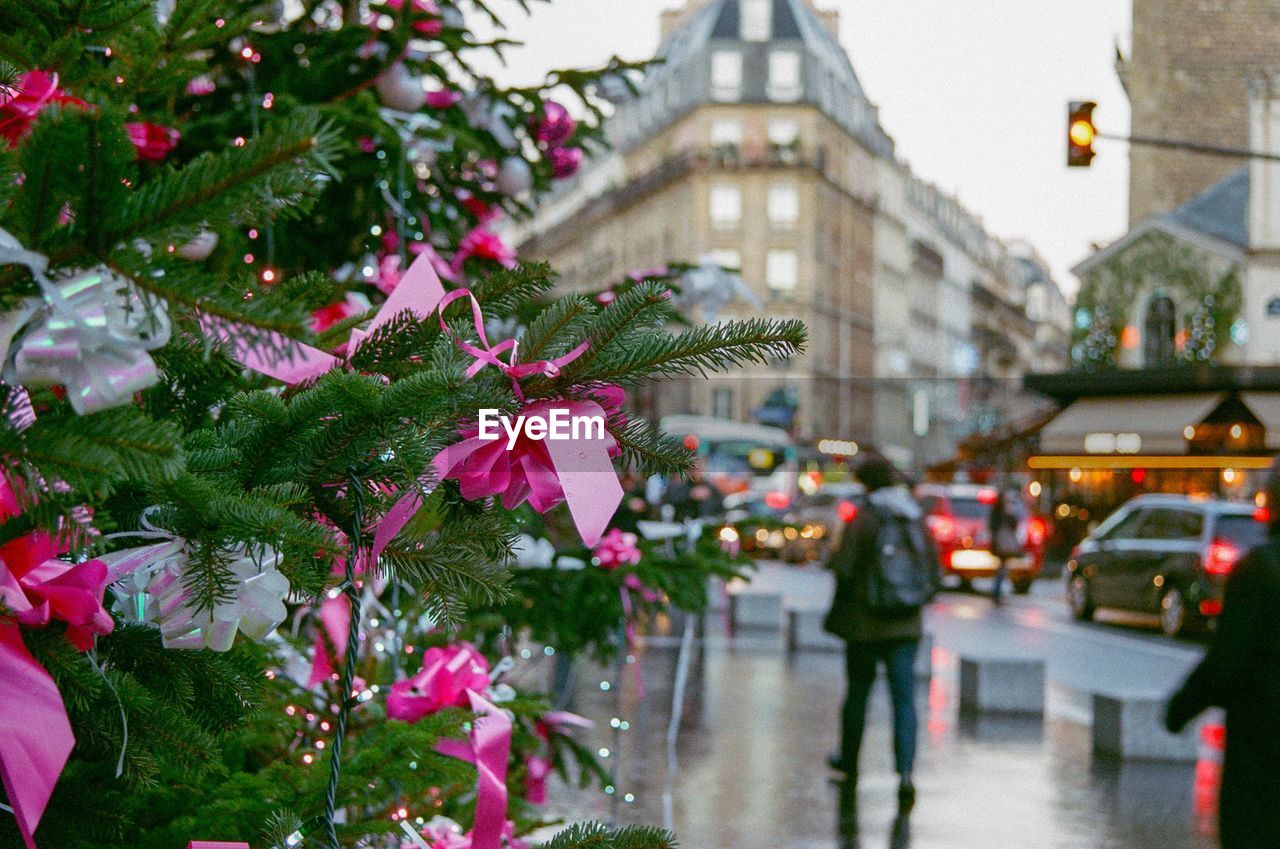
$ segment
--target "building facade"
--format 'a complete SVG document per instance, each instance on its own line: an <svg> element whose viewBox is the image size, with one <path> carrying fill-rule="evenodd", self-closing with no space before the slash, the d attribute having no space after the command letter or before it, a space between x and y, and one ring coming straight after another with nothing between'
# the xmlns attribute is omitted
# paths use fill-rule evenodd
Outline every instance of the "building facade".
<svg viewBox="0 0 1280 849"><path fill-rule="evenodd" d="M1237 148L1245 147L1249 138L1248 82L1276 68L1280 29L1280 5L1271 0L1132 0L1132 45L1128 55L1117 58L1117 69L1131 105L1131 134L1137 136L1186 141ZM1129 218L1131 226L1148 216L1167 213L1239 168L1239 161L1133 144L1130 149L1130 187Z"/></svg>
<svg viewBox="0 0 1280 849"><path fill-rule="evenodd" d="M956 380L980 373L982 355L972 340L974 280L997 280L986 289L1010 309L994 312L993 323L1016 317L992 333L1035 337L1021 293L1011 300L1001 262L1007 252L959 203L918 179L899 159L837 38L837 16L804 0L698 0L665 15L658 63L645 75L639 96L620 105L606 127L614 151L595 160L515 234L522 256L551 261L567 290L593 290L637 270L683 261L709 261L739 271L756 304L743 299L720 311L718 318L786 317L804 320L811 337L805 356L706 379L668 381L643 401L648 416L687 412L746 420L781 394L796 402L795 434L803 440L839 439L877 445L903 466L916 468L953 450L965 408Z"/></svg>

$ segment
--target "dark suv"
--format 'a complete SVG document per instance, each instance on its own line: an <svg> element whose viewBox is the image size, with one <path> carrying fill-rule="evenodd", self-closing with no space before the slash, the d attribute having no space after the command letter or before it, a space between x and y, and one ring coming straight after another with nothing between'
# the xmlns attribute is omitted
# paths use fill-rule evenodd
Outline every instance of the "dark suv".
<svg viewBox="0 0 1280 849"><path fill-rule="evenodd" d="M1067 596L1073 615L1082 620L1090 620L1097 608L1106 607L1159 615L1161 629L1168 635L1177 635L1189 626L1205 623L1221 611L1225 581L1237 561L1252 548L1265 540L1266 528L1262 516L1252 505L1174 495L1143 495L1126 502L1076 547L1066 567Z"/></svg>

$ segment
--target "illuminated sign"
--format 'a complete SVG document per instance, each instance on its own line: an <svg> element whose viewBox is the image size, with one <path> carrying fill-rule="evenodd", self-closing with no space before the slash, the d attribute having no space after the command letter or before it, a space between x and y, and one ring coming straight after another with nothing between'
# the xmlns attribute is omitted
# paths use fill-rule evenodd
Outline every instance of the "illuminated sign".
<svg viewBox="0 0 1280 849"><path fill-rule="evenodd" d="M1140 435L1136 433L1116 433L1099 432L1087 434L1084 440L1084 449L1087 454L1137 454L1141 449L1142 443Z"/></svg>
<svg viewBox="0 0 1280 849"><path fill-rule="evenodd" d="M859 450L859 446L856 442L848 440L828 439L821 439L817 445L818 451L821 453L840 456L852 456L857 454Z"/></svg>

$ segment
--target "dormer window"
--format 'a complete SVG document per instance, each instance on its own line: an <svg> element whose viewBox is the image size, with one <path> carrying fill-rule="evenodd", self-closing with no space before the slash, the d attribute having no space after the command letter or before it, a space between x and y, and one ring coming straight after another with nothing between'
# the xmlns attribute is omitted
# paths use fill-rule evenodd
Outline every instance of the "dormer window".
<svg viewBox="0 0 1280 849"><path fill-rule="evenodd" d="M798 100L802 93L801 66L801 58L799 53L793 50L773 50L769 55L768 95L771 100L781 102L790 102Z"/></svg>
<svg viewBox="0 0 1280 849"><path fill-rule="evenodd" d="M743 79L743 62L741 53L731 50L717 50L711 56L712 95L715 100L723 102L733 102L740 99Z"/></svg>
<svg viewBox="0 0 1280 849"><path fill-rule="evenodd" d="M750 42L765 42L771 40L772 6L773 0L741 0L740 10L741 36L742 40Z"/></svg>

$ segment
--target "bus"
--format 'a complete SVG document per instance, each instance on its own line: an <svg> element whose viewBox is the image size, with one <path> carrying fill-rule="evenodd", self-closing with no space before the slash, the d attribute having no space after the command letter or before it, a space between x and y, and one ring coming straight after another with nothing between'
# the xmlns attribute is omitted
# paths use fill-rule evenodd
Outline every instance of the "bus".
<svg viewBox="0 0 1280 849"><path fill-rule="evenodd" d="M705 475L723 494L746 493L764 495L789 501L795 496L798 470L796 445L788 433L780 428L757 424L746 424L726 419L694 415L668 415L659 420L662 432L682 440L703 462Z"/></svg>

